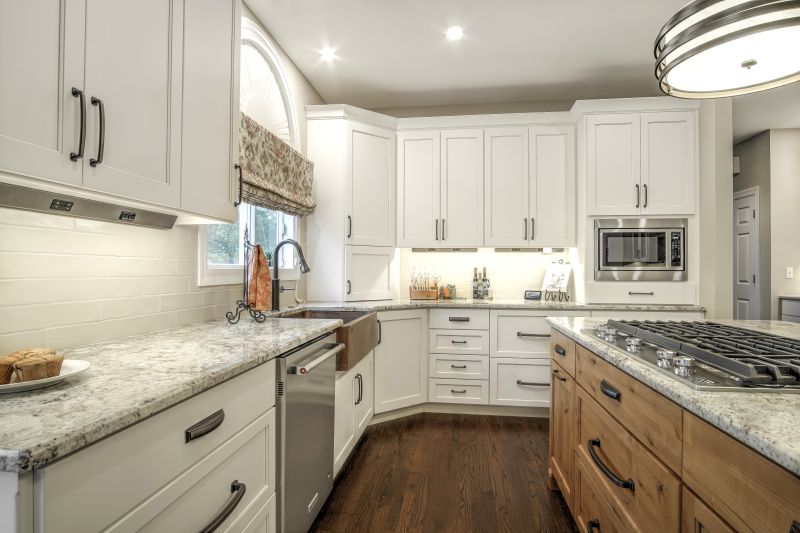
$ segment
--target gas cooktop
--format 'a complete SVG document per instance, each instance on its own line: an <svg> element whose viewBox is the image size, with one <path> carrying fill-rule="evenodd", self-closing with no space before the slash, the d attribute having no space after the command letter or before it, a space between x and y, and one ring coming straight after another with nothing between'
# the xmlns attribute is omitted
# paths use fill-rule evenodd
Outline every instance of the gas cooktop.
<svg viewBox="0 0 800 533"><path fill-rule="evenodd" d="M698 390L722 391L787 392L800 393L800 340L712 322L696 321L660 321L610 320L606 324L583 332L625 351L660 371Z"/></svg>

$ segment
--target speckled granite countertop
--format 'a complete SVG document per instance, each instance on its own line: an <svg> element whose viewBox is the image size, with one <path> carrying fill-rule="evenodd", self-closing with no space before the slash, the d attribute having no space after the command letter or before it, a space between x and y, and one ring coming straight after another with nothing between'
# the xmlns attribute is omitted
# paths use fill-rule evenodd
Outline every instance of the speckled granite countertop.
<svg viewBox="0 0 800 533"><path fill-rule="evenodd" d="M0 471L20 472L43 466L263 363L287 351L339 327L341 320L269 319L261 324L244 318L239 324L231 325L224 320L200 323L154 333L134 336L61 351L67 358L88 360L92 365L84 374L55 386L34 391L0 396Z"/></svg>
<svg viewBox="0 0 800 533"><path fill-rule="evenodd" d="M605 319L563 318L549 318L550 325L609 362L672 400L684 408L796 474L800 476L800 394L786 393L718 392L698 391L656 370L623 351L584 334L580 331L605 323ZM781 321L750 321L712 320L719 323L733 325L800 339L800 325Z"/></svg>

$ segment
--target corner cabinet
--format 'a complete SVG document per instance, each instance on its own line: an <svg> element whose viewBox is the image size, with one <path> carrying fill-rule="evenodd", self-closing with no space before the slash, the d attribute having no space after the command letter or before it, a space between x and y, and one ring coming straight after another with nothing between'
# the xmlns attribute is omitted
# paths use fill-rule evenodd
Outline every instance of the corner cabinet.
<svg viewBox="0 0 800 533"><path fill-rule="evenodd" d="M379 312L378 317L380 330L379 343L375 348L374 375L374 413L378 414L427 402L428 382L428 310L401 311Z"/></svg>
<svg viewBox="0 0 800 533"><path fill-rule="evenodd" d="M695 212L698 165L697 111L666 111L660 112L592 114L585 117L588 215L616 216L621 215L687 215Z"/></svg>
<svg viewBox="0 0 800 533"><path fill-rule="evenodd" d="M240 1L186 0L129 2L120 0L56 1L32 3L6 0L0 1L0 66L8 79L0 91L0 171L65 184L75 188L232 221L236 217L232 204L233 123L238 111L238 48ZM30 42L20 49L18 42ZM205 197L200 202L193 194Z"/></svg>

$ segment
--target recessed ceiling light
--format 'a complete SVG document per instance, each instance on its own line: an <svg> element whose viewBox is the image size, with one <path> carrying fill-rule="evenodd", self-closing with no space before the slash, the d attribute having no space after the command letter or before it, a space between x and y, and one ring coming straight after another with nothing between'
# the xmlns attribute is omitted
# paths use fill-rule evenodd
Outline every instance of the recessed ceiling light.
<svg viewBox="0 0 800 533"><path fill-rule="evenodd" d="M451 41L455 41L460 40L463 36L463 29L459 26L453 26L448 28L446 34L447 38Z"/></svg>
<svg viewBox="0 0 800 533"><path fill-rule="evenodd" d="M328 62L332 62L336 57L336 50L330 47L323 47L320 52L320 56L322 60Z"/></svg>

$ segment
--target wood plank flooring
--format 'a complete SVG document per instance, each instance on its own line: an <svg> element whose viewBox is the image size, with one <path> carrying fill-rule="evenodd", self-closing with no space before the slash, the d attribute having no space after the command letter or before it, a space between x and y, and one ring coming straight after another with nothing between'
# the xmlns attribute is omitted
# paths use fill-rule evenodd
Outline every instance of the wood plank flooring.
<svg viewBox="0 0 800 533"><path fill-rule="evenodd" d="M311 530L316 533L385 533L404 532L427 533L492 533L577 532L561 494L547 489L548 419L439 414L426 413L370 427L337 480L334 490Z"/></svg>

